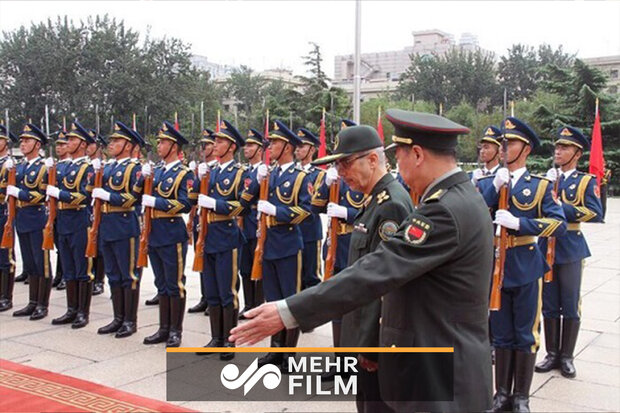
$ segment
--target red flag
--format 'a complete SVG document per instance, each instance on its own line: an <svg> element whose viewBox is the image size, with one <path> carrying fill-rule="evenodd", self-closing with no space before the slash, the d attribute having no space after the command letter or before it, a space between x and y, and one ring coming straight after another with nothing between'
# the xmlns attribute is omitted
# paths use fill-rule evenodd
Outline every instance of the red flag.
<svg viewBox="0 0 620 413"><path fill-rule="evenodd" d="M377 131L383 143L384 141L384 135L381 118L381 107L378 107L377 129Z"/></svg>
<svg viewBox="0 0 620 413"><path fill-rule="evenodd" d="M597 185L600 187L601 182L604 175L604 168L605 164L602 145L602 134L600 120L600 116L598 108L598 97L596 100L595 119L592 136L589 165L589 173L595 175L597 179Z"/></svg>
<svg viewBox="0 0 620 413"><path fill-rule="evenodd" d="M178 116L177 112L175 112L175 122L174 124L175 130L179 131L180 127L179 125Z"/></svg>
<svg viewBox="0 0 620 413"><path fill-rule="evenodd" d="M320 144L318 152L318 158L321 158L326 156L326 139L325 116L325 109L323 108L321 121L320 122L320 134L319 136ZM322 167L324 168L327 166L323 165Z"/></svg>
<svg viewBox="0 0 620 413"><path fill-rule="evenodd" d="M269 111L267 108L265 122L264 138L265 142L268 140L269 132L270 121L269 120ZM270 151L268 146L266 146L265 149L265 164L269 166L270 164Z"/></svg>

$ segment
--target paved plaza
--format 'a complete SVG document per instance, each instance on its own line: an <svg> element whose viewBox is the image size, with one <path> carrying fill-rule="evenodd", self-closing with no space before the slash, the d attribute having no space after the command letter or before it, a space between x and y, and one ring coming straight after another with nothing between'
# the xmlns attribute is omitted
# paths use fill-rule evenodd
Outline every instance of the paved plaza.
<svg viewBox="0 0 620 413"><path fill-rule="evenodd" d="M12 317L12 312L27 303L28 287L20 282L15 286L14 309L0 314L0 358L75 377L155 399L165 400L166 389L165 370L165 349L163 345L147 346L142 344L142 339L156 330L158 323L158 308L143 306L143 301L155 294L152 271L146 269L141 287L141 303L138 315L139 331L129 338L121 339L96 334L97 329L111 320L112 309L107 286L105 294L93 297L89 326L76 331L67 326L51 326L51 319L65 313L65 292L53 290L49 317L39 321ZM620 199L609 199L608 204L607 222L603 224L584 224L583 228L593 255L586 263L582 287L582 326L576 349L577 378L573 379L562 378L558 371L534 375L531 403L532 411L575 412L608 411L620 411ZM355 404L351 402L296 403L290 402L249 403L233 402L175 402L175 404L205 412L259 412L263 411L344 412L355 412ZM187 347L202 346L210 340L208 318L200 314L185 314L183 345ZM302 334L299 346L331 346L331 326L325 325L308 334ZM186 269L189 307L199 300L199 278L191 269L193 255L189 252ZM538 358L544 358L544 340ZM266 339L259 346L269 345Z"/></svg>

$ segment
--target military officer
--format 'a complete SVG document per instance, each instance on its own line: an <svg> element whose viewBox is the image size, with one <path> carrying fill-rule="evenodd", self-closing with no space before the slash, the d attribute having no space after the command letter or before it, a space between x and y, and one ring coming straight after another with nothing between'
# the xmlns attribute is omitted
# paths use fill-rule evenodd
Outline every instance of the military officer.
<svg viewBox="0 0 620 413"><path fill-rule="evenodd" d="M72 328L82 328L88 324L94 276L93 272L92 259L85 256L90 218L88 207L91 201L92 183L94 172L86 152L86 146L95 141L90 133L78 121L74 121L66 135L67 141L67 152L72 156L72 162L64 168L63 175L57 182L57 186L48 185L46 192L48 196L58 199L57 223L55 229L58 233L58 248L63 270L63 277L66 283L67 303L67 310L65 314L52 320L52 324L65 324L72 323ZM53 160L49 159L45 161L49 169L53 164Z"/></svg>
<svg viewBox="0 0 620 413"><path fill-rule="evenodd" d="M241 199L244 207L248 208L258 195L260 184L263 179L269 179L269 187L268 200L258 200L257 209L261 214L267 214L267 229L263 261L263 283L265 299L270 302L293 295L301 291L301 262L303 246L303 240L299 224L309 216L311 195L308 190L310 181L306 179L306 173L294 165L294 148L302 143L298 136L286 127L283 122L275 120L269 134L271 158L278 165L269 173L266 165L260 165L257 169L257 180L251 182L249 188L243 192ZM294 327L272 338L272 347L296 347L300 332L298 328ZM258 360L260 366L268 363L281 364L281 369L286 372L288 368L288 362L282 353L270 353Z"/></svg>
<svg viewBox="0 0 620 413"><path fill-rule="evenodd" d="M110 287L113 310L113 318L112 322L98 329L98 334L116 333L115 337L119 338L128 337L137 331L137 314L141 274L137 268L137 260L140 230L138 215L134 212L139 202L140 194L135 190L141 168L141 164L131 161L131 156L134 146L139 146L142 139L139 134L118 120L114 127L114 131L109 137L109 155L115 159L106 165L103 172L103 186L93 190L93 198L102 200L102 215L99 230L99 240L101 255Z"/></svg>
<svg viewBox="0 0 620 413"><path fill-rule="evenodd" d="M573 362L574 350L580 326L580 289L584 260L591 255L586 241L580 227L582 222L602 222L602 208L595 177L577 170L577 164L584 151L590 150L590 143L580 130L571 126L564 126L557 131L555 145L555 164L559 166L561 173L555 168L550 169L546 175L549 180L557 183L557 191L567 222L567 233L556 238L555 251L555 260L553 266L553 281L543 284L543 308L546 354L545 360L535 366L535 372L546 372L559 367L563 376L570 378L576 377L576 370ZM543 253L547 248L547 238L542 238L539 242Z"/></svg>
<svg viewBox="0 0 620 413"><path fill-rule="evenodd" d="M88 145L86 153L92 163L96 158L100 161L102 165L106 163L103 149L104 150L108 143L104 137L97 133L96 129L90 129L89 132L95 141L95 142ZM93 291L92 295L98 295L104 292L105 270L102 250L92 259L93 263L93 270L95 278L93 284ZM92 205L88 205L89 215L92 220Z"/></svg>
<svg viewBox="0 0 620 413"><path fill-rule="evenodd" d="M321 241L323 237L321 219L318 212L314 212L300 224L304 245L302 257L302 289L313 286L320 282L322 278L321 271ZM302 143L295 148L295 156L301 167L306 173L311 186L308 189L311 196L323 180L324 173L326 172L310 164L320 143L319 139L311 132L305 128L299 128L296 132Z"/></svg>
<svg viewBox="0 0 620 413"><path fill-rule="evenodd" d="M235 346L227 340L230 331L237 323L239 305L238 294L238 253L245 240L236 219L245 210L239 201L243 187L244 167L233 159L236 151L246 143L236 128L228 121L222 119L218 131L214 132L215 143L213 148L214 154L219 160L219 164L211 171L208 195L201 194L197 196L198 205L208 210L208 230L204 245L204 264L202 277L205 281L210 320L211 340L205 347L230 347ZM207 172L207 165L203 163L199 167L199 177L202 178ZM220 359L229 360L234 357L234 353L220 353ZM194 187L194 194L200 193L200 182L196 181ZM208 352L202 352L198 354L211 354Z"/></svg>
<svg viewBox="0 0 620 413"><path fill-rule="evenodd" d="M481 168L478 168L473 171L470 176L474 185L480 177L494 175L500 167L499 162L501 144L499 139L501 138L501 130L493 125L489 125L484 130L483 136L478 143L479 155L479 161L485 165Z"/></svg>
<svg viewBox="0 0 620 413"><path fill-rule="evenodd" d="M206 128L202 131L202 135L200 141L200 159L205 163L207 168L212 169L217 166L218 161L214 151L215 138L211 129ZM202 312L206 315L209 314L206 288L207 284L205 277L207 276L205 272L201 272L200 275L200 284L201 300L196 304L188 309L188 313L193 313ZM198 236L199 216L198 212L194 218L193 228L194 244L196 246L196 240ZM194 201L197 200L197 192L191 191L189 195L194 198ZM201 179L199 178L197 184L199 185Z"/></svg>
<svg viewBox="0 0 620 413"><path fill-rule="evenodd" d="M436 383L438 369L422 373L409 365L411 359L383 353L379 355L378 369L381 398L392 408L399 411L483 411L490 406L492 379L487 327L488 297L492 259L493 229L487 206L471 184L466 173L457 167L455 151L458 134L468 133L468 129L437 115L388 109L385 116L394 126L394 142L399 169L405 180L422 197L419 207L401 223L393 236L381 242L375 251L365 255L331 279L277 303L268 303L248 313L250 320L234 329L232 340L249 344L284 327L289 328L298 325L305 331L382 297L380 346L454 347L453 400L431 401L409 400L411 390L424 383Z"/></svg>
<svg viewBox="0 0 620 413"><path fill-rule="evenodd" d="M165 342L167 347L180 347L182 336L182 327L186 298L184 269L189 237L181 214L190 212L191 206L187 191L187 181L190 177L190 170L180 162L179 157L183 145L189 143L171 122L165 121L157 136L157 153L164 163L153 171L149 162L142 167L142 175L137 185L140 192L143 188L144 177L153 174L153 195L142 194L142 206L151 208L152 224L148 245L148 256L154 273L159 299L159 329L152 335L144 338L144 344L153 344Z"/></svg>
<svg viewBox="0 0 620 413"><path fill-rule="evenodd" d="M496 393L493 402L493 411L501 411L511 407L514 411L529 411L529 394L537 351L539 346L539 338L542 285L542 276L549 269L542 253L536 242L536 237L561 236L567 229L561 205L553 198L551 182L545 178L530 174L526 168L526 160L531 151L540 144L538 136L525 122L513 117L507 117L502 124L502 138L507 140L506 160L507 168L500 168L492 178L488 178L491 184L484 187L482 194L489 207L495 210L495 223L508 229L509 237L509 248L506 252L503 283L501 293L501 310L492 311L490 317L491 333L495 354ZM499 191L505 184L509 185L509 209L498 209Z"/></svg>
<svg viewBox="0 0 620 413"><path fill-rule="evenodd" d="M240 257L240 262L239 266L242 283L244 298L244 307L239 316L240 321L245 319L244 313L249 310L258 306L264 302L263 289L263 284L262 280L251 280L252 269L257 242L257 228L258 224L257 213L257 200L256 196L251 203L249 212L243 215L243 232L246 242L242 247ZM256 180L257 168L262 164L263 154L267 143L264 139L263 135L256 129L250 129L246 137L245 144L243 148L244 156L248 161L246 172L243 179L244 185L244 190L248 189L252 181Z"/></svg>
<svg viewBox="0 0 620 413"><path fill-rule="evenodd" d="M55 142L56 154L58 158L56 165L56 170L57 182L62 179L65 169L71 162L71 158L67 151L67 143L66 132L62 129L58 131L57 138ZM66 289L66 284L62 276L62 264L58 247L58 231L54 231L54 243L56 246L56 270L53 282L53 286L58 290L62 290ZM54 225L56 228L57 222L57 218Z"/></svg>
<svg viewBox="0 0 620 413"><path fill-rule="evenodd" d="M35 124L27 123L20 134L20 149L25 159L18 164L16 172L16 186L7 185L6 195L15 197L17 201L17 210L15 220L15 228L18 235L24 270L29 276L29 302L27 306L13 313L14 316L30 316L31 320L41 319L47 316L52 280L52 276L50 268L49 251L42 249L43 232L47 219L45 204L45 193L47 185L47 170L44 162L39 156L39 152L43 146L47 144L48 137ZM5 162L5 168L10 169L13 165L10 159Z"/></svg>
<svg viewBox="0 0 620 413"><path fill-rule="evenodd" d="M19 141L15 134L7 130L6 125L0 124L0 239L2 238L7 218L7 205L6 188L8 184L8 169L3 166L11 155L9 152L9 140L16 145ZM15 272L15 259L13 247L6 249L0 249L0 312L9 310L12 306L12 302Z"/></svg>

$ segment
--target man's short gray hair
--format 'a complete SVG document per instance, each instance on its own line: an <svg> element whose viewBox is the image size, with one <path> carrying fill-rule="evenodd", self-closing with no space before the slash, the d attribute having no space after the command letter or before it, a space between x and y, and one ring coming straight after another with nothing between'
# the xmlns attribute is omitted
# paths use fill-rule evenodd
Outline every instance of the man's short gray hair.
<svg viewBox="0 0 620 413"><path fill-rule="evenodd" d="M386 167L386 158L385 154L384 149L383 147L379 147L372 150L375 152L377 156L379 161L379 165L382 167Z"/></svg>

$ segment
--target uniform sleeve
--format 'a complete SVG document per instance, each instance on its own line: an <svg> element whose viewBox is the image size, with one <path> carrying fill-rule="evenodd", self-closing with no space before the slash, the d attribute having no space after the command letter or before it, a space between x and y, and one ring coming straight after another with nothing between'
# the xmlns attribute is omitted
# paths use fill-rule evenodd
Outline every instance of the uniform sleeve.
<svg viewBox="0 0 620 413"><path fill-rule="evenodd" d="M94 175L94 171L91 165L87 164L82 164L77 175L82 175L76 178L80 182L76 182L75 188L78 191L60 190L59 193L59 200L62 202L77 206L82 205L90 205L92 189L92 180Z"/></svg>
<svg viewBox="0 0 620 413"><path fill-rule="evenodd" d="M568 222L602 222L602 204L599 196L597 195L596 180L588 176L582 179L588 179L587 185L581 197L583 200L580 205L575 205L565 202L562 203L564 213Z"/></svg>
<svg viewBox="0 0 620 413"><path fill-rule="evenodd" d="M260 189L260 185L256 177L252 176L248 173L247 177L251 178L251 181L248 187L243 190L239 198L240 203L244 209L249 210L251 205L257 203L257 198L259 194ZM269 176L264 179L270 179Z"/></svg>
<svg viewBox="0 0 620 413"><path fill-rule="evenodd" d="M458 247L458 236L456 223L450 212L438 202L423 205L402 223L396 235L388 241L381 242L374 252L364 256L334 277L326 281L286 299L286 304L304 332L353 310L425 274L452 259Z"/></svg>
<svg viewBox="0 0 620 413"><path fill-rule="evenodd" d="M187 171L182 171L183 176L180 181L176 190L176 199L171 199L155 196L155 209L164 211L170 214L187 213L191 210L191 204L188 195L187 185L189 178Z"/></svg>
<svg viewBox="0 0 620 413"><path fill-rule="evenodd" d="M326 183L325 178L324 180L325 174L319 177L318 181L311 199L311 208L312 212L316 214L323 213L326 211L326 207L329 199L329 188Z"/></svg>
<svg viewBox="0 0 620 413"><path fill-rule="evenodd" d="M236 179L235 177L236 185L233 191L233 199L226 200L224 199L216 199L216 203L215 212L218 214L227 215L233 217L238 216L243 214L245 207L241 204L240 199L242 193L243 187L243 183L245 172L243 168L239 168L236 173Z"/></svg>
<svg viewBox="0 0 620 413"><path fill-rule="evenodd" d="M541 204L541 216L535 219L531 218L519 217L519 228L518 235L532 235L540 237L555 237L563 235L566 231L567 226L566 221L562 207L560 203L554 199L551 185L548 185L548 181L541 181L539 185L546 185L545 192Z"/></svg>
<svg viewBox="0 0 620 413"><path fill-rule="evenodd" d="M310 211L311 209L311 197L312 195L309 190L310 177L301 171L295 181L295 185L298 185L297 189L297 205L284 205L280 204L276 205L276 220L282 222L294 224L298 224L311 215Z"/></svg>
<svg viewBox="0 0 620 413"><path fill-rule="evenodd" d="M141 174L140 175L141 168L140 164L130 164L124 172L129 175L129 180L128 184L123 192L119 192L115 191L110 193L110 198L109 202L111 205L128 208L138 204L140 200L140 192L137 191L137 183Z"/></svg>

